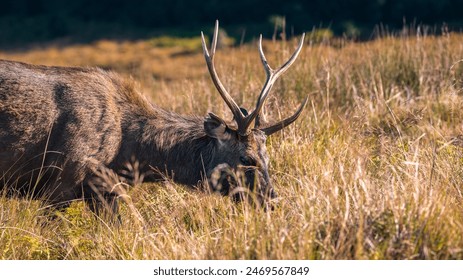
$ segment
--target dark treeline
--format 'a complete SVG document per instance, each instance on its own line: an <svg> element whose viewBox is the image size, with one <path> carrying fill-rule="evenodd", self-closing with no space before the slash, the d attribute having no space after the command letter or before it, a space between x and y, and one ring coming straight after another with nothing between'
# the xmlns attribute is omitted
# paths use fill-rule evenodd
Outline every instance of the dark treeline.
<svg viewBox="0 0 463 280"><path fill-rule="evenodd" d="M310 30L314 27L330 28L336 35L351 34L358 36L369 36L375 25L382 24L392 29L402 28L405 19L407 23L425 24L431 26L439 26L445 23L458 31L463 25L463 0L314 0L310 1L296 0L204 0L198 1L176 0L133 0L129 1L119 0L75 0L71 1L53 0L2 0L0 8L0 45L4 46L53 40L59 38L76 38L80 40L89 40L105 37L137 38L163 32L174 32L184 36L193 31L197 33L197 29L212 25L215 19L220 19L224 27L230 27L232 33L245 26L252 32L254 27L270 34L273 30L273 25L285 17L287 31L299 32Z"/></svg>

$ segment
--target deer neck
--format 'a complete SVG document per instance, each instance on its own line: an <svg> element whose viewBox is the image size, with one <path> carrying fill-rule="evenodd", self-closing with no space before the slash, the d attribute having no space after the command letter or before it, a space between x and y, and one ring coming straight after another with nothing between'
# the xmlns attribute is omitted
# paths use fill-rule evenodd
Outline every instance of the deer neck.
<svg viewBox="0 0 463 280"><path fill-rule="evenodd" d="M144 172L151 174L145 178L148 180L155 180L166 176L181 184L195 185L202 179L202 175L205 167L214 153L215 145L211 138L207 137L204 131L203 122L203 118L192 116L185 116L165 111L161 109L157 109L155 113L148 117L138 117L136 121L128 125L126 139L131 139L126 146L125 156L125 160L129 157L133 159L139 160Z"/></svg>

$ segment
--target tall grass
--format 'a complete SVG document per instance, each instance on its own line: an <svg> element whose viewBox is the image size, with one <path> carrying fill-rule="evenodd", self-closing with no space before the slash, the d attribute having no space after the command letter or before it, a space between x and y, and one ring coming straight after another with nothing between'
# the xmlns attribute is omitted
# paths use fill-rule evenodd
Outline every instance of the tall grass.
<svg viewBox="0 0 463 280"><path fill-rule="evenodd" d="M189 189L169 181L153 184L140 184L128 190L121 208L122 224L116 226L108 217L96 217L80 201L61 212L53 211L39 201L0 197L0 258L5 259L463 259L463 253L463 112L463 35L448 34L439 37L419 36L404 38L387 37L366 43L341 42L336 44L307 42L299 59L275 87L267 103L268 119L276 120L292 113L305 96L310 95L310 101L299 121L279 134L268 139L272 179L280 198L275 210L266 212L246 204L234 204L228 198ZM209 79L201 53L178 53L178 50L153 48L150 42L117 42L103 41L92 45L73 46L62 49L53 47L21 53L2 53L0 57L50 65L94 65L115 70L138 81L141 89L159 106L182 113L205 115L209 109L225 117L230 115ZM252 107L264 79L255 44L239 48L219 50L217 55L218 73L237 101L247 107ZM265 43L265 51L272 66L284 61L295 47L295 41Z"/></svg>

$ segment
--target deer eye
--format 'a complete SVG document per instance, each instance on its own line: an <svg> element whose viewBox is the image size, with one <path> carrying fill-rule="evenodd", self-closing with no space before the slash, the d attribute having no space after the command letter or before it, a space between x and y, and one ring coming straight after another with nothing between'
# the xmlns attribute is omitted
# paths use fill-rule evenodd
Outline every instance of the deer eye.
<svg viewBox="0 0 463 280"><path fill-rule="evenodd" d="M240 159L240 161L243 165L248 166L255 166L256 164L255 162L251 157L247 156L241 156Z"/></svg>

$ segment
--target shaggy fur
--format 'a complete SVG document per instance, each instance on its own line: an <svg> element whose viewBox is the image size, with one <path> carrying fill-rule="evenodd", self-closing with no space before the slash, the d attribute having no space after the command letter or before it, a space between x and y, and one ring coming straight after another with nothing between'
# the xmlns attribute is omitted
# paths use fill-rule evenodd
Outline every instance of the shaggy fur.
<svg viewBox="0 0 463 280"><path fill-rule="evenodd" d="M122 79L116 74L95 68L49 67L0 60L0 186L6 189L8 193L29 194L47 198L49 202L55 204L66 203L75 199L93 197L97 194L112 203L113 195L110 190L91 184L97 170L108 168L121 175L127 163L134 159L141 163L141 172L150 173L146 180L157 180L161 175L170 177L182 184L195 185L205 177L209 178L217 166L228 167L234 170L243 165L251 165L246 174L246 183L253 188L257 169L258 181L262 192L274 194L267 173L268 157L265 148L265 134L257 130L246 137L240 137L224 122L214 117L183 116L166 111L151 104L135 88L132 82Z"/></svg>

